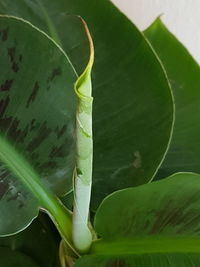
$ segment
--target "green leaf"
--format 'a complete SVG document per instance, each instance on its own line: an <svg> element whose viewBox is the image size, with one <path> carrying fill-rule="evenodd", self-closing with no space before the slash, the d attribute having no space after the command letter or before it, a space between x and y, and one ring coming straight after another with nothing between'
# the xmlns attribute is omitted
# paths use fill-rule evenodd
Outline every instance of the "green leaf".
<svg viewBox="0 0 200 267"><path fill-rule="evenodd" d="M1 18L1 61L4 67L1 71L1 93L0 97L1 105L1 136L12 141L18 150L22 151L25 157L30 161L32 166L37 169L46 184L60 194L66 191L63 187L70 189L72 175L74 167L74 145L75 141L73 136L76 102L73 90L74 83L76 80L76 75L71 64L64 54L47 36L25 23L11 19ZM66 177L69 179L66 183Z"/></svg>
<svg viewBox="0 0 200 267"><path fill-rule="evenodd" d="M85 66L88 58L88 54L85 41L73 25L68 23L68 14L79 14L86 20L94 40L95 52L96 56L93 71L93 85L94 107L93 114L94 152L93 191L92 207L96 208L104 197L115 190L148 182L155 174L162 160L168 146L173 119L173 106L171 94L164 72L157 58L143 36L134 25L107 0L76 0L65 0L53 1L45 0L37 1L23 0L16 2L9 0L0 0L0 12L20 16L30 21L35 25L45 31L60 43L75 67L78 73L82 72L83 66Z"/></svg>
<svg viewBox="0 0 200 267"><path fill-rule="evenodd" d="M15 252L19 252L30 257L38 266L47 267L56 267L60 266L58 256L59 244L60 238L49 218L44 214L40 214L27 229L15 235L8 237L4 237L0 238L0 248L4 247L10 249L10 256L13 258L16 256ZM7 267L7 264L3 265L0 257L0 266ZM13 264L13 266L20 267L22 265L17 265ZM9 262L9 257L6 261ZM14 260L12 259L11 262Z"/></svg>
<svg viewBox="0 0 200 267"><path fill-rule="evenodd" d="M199 226L200 212L200 200L199 196L200 186L200 175L189 173L178 173L166 179L137 187L123 190L113 193L104 200L97 211L95 219L95 228L101 239L93 243L91 250L91 255L84 258L77 262L77 266L134 266L138 267L143 266L179 266L183 267L194 266L199 266L200 260L200 230Z"/></svg>
<svg viewBox="0 0 200 267"><path fill-rule="evenodd" d="M173 136L169 151L159 172L157 177L164 177L178 171L185 171L200 172L199 156L200 158L199 140L200 126L199 122L200 104L200 93L199 89L200 85L200 70L199 66L188 52L178 40L169 32L160 19L157 19L145 32L146 36L151 43L156 52L160 58L167 72L174 94L176 107L176 115Z"/></svg>
<svg viewBox="0 0 200 267"><path fill-rule="evenodd" d="M1 215L0 224L0 236L16 233L24 228L37 216L39 208L45 209L53 219L62 235L69 238L71 231L71 220L70 215L48 188L61 192L62 187L69 190L74 166L74 126L76 102L74 94L74 83L77 77L70 62L62 50L46 35L25 21L12 17L0 16L0 41L1 47L0 60L3 67L0 74L0 173L0 211Z"/></svg>
<svg viewBox="0 0 200 267"><path fill-rule="evenodd" d="M74 267L86 267L84 266L91 267L148 267L170 267L189 267L193 266L194 267L198 267L200 264L200 258L198 254L188 255L184 256L179 254L166 254L166 258L165 256L164 258L162 254L158 255L154 254L155 255L150 255L144 254L146 255L139 255L141 256L136 255L132 256L130 255L114 257L108 257L100 255L98 256L84 257L75 264Z"/></svg>

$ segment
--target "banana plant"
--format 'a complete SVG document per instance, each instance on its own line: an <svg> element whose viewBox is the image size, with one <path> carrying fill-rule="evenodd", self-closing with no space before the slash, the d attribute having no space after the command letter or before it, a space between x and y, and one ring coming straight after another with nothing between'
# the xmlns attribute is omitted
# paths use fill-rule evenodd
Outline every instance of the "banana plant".
<svg viewBox="0 0 200 267"><path fill-rule="evenodd" d="M142 32L108 0L56 0L0 0L0 181L0 266L11 267L40 266L49 267L86 266L105 267L112 266L161 267L176 266L187 267L200 265L200 232L199 228L200 210L200 172L198 140L200 130L198 120L200 105L200 68L186 49L168 30L159 18L148 28Z"/></svg>

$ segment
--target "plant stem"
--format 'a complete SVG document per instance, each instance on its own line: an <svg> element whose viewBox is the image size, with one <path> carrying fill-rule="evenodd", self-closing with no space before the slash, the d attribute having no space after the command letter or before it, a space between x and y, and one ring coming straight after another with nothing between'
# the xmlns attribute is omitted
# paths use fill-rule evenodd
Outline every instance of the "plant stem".
<svg viewBox="0 0 200 267"><path fill-rule="evenodd" d="M73 228L72 235L74 244L77 249L82 253L86 252L90 247L92 240L92 235L89 229L88 224L88 220L90 200L91 195L92 175L93 142L92 133L92 105L93 101L92 94L91 75L91 71L94 59L94 50L92 40L89 31L85 22L81 19L88 37L90 45L90 57L89 62L85 70L78 80L75 86L75 91L77 95L78 99L78 105L76 121L77 153L77 160L75 173L74 178L74 199L73 222Z"/></svg>

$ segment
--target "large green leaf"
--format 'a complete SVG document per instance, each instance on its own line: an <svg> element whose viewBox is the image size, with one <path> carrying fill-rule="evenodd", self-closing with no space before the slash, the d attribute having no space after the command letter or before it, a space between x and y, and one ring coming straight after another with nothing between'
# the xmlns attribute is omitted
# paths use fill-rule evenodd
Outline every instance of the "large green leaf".
<svg viewBox="0 0 200 267"><path fill-rule="evenodd" d="M0 97L1 105L1 119L0 123L1 137L11 140L14 146L23 153L25 158L30 161L32 166L37 169L44 181L56 192L62 193L62 192L70 189L71 179L74 166L74 137L73 137L76 102L73 90L73 85L76 80L76 76L72 67L62 51L50 40L43 34L28 25L13 19L1 19L1 61L2 66L0 75L1 93Z"/></svg>
<svg viewBox="0 0 200 267"><path fill-rule="evenodd" d="M73 87L76 80L76 75L70 62L64 53L51 39L28 23L13 17L0 16L0 44L1 48L0 57L1 64L0 81L0 167L1 174L0 179L0 235L8 235L19 231L28 225L33 218L37 216L39 207L46 209L55 220L60 216L58 227L61 232L71 232L67 227L68 215L60 203L47 187L55 190L53 191L61 193L63 187L69 190L74 166L74 125L76 104Z"/></svg>
<svg viewBox="0 0 200 267"><path fill-rule="evenodd" d="M113 193L104 200L97 211L95 219L95 228L101 239L93 244L90 256L83 257L75 266L133 266L137 267L146 266L158 267L163 266L179 266L184 267L193 266L197 267L200 263L200 229L199 225L200 215L200 200L199 196L200 188L200 175L189 173L178 173L166 179L137 187L123 190Z"/></svg>
<svg viewBox="0 0 200 267"><path fill-rule="evenodd" d="M145 34L151 43L153 47L159 56L166 70L175 96L176 112L176 116L173 136L170 149L162 166L158 175L158 177L164 177L178 171L187 171L200 172L200 163L199 159L200 157L199 140L200 126L199 122L200 104L200 68L199 66L188 52L183 46L166 28L160 19L157 19L145 32Z"/></svg>
<svg viewBox="0 0 200 267"><path fill-rule="evenodd" d="M94 161L93 184L93 207L97 206L100 201L108 194L113 191L122 188L142 184L149 181L155 173L162 160L168 145L173 118L173 110L171 94L165 75L159 62L146 41L136 27L107 0L75 0L46 0L38 1L22 0L17 2L12 0L0 0L0 12L20 16L28 20L46 32L59 42L67 53L79 74L82 70L87 58L87 53L85 42L71 24L67 23L69 14L77 14L82 16L88 24L94 40L96 57L93 72L93 85L94 107L93 117L94 121Z"/></svg>

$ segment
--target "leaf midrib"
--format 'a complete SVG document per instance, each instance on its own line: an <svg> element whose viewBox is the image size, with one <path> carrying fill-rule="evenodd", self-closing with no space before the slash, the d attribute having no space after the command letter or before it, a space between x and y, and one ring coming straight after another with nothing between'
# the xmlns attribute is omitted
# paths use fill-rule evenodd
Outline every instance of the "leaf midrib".
<svg viewBox="0 0 200 267"><path fill-rule="evenodd" d="M146 238L142 237L141 239L137 239L119 240L114 242L108 241L104 241L102 240L94 242L91 251L92 254L99 255L108 255L112 256L117 255L132 255L153 254L157 254L180 253L200 253L200 237L152 237Z"/></svg>

